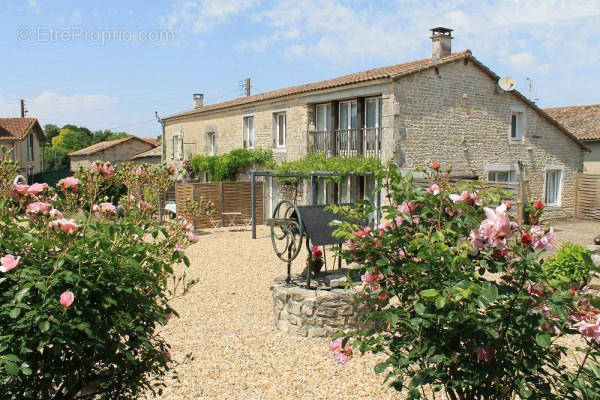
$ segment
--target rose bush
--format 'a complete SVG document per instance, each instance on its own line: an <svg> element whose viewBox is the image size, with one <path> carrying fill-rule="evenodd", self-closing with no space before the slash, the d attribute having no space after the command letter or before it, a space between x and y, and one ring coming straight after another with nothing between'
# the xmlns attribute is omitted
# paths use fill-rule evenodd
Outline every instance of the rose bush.
<svg viewBox="0 0 600 400"><path fill-rule="evenodd" d="M156 393L161 391L163 379L174 363L170 358L169 345L156 329L178 313L169 305L172 299L185 293L194 282L187 280L184 273L174 273L173 266L179 263L190 264L181 249L196 238L183 220L161 227L153 217L157 196L173 182L173 168L166 166L140 166L142 176L134 174L129 165L116 168L99 162L58 183L59 194L44 184L11 185L16 171L14 163L5 159L0 161L0 332L0 397L4 399L38 399L83 398L121 399L136 398L145 390ZM112 185L123 185L127 193L116 205L104 196Z"/></svg>
<svg viewBox="0 0 600 400"><path fill-rule="evenodd" d="M385 353L386 359L375 366L376 373L386 373L386 381L397 390L405 390L409 399L425 397L456 399L569 398L598 399L600 387L594 384L600 377L597 365L600 324L594 299L584 292L554 290L546 283L540 254L554 239L553 229L538 225L543 207L536 203L529 207L528 225L518 226L510 213L511 203L501 200L501 194L468 185L452 186L438 163L428 172L432 183L428 188L417 187L410 173L403 174L392 164L377 175L388 201L384 209L384 222L374 229L339 221L336 234L349 240L341 255L360 273L364 288L357 300L367 306L366 329L352 333L337 333L332 348L339 362L348 362L351 352ZM586 341L579 370L569 369L562 363L569 350L556 339L569 334L581 335ZM367 202L356 208L338 207L337 211L346 215L345 221L364 221L373 209Z"/></svg>

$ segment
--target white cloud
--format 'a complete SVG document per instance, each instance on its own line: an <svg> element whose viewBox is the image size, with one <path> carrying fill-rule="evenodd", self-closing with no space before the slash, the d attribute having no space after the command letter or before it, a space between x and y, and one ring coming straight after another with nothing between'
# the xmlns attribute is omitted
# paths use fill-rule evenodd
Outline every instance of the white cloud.
<svg viewBox="0 0 600 400"><path fill-rule="evenodd" d="M188 30L196 34L209 32L215 26L225 22L230 18L239 14L243 11L258 3L258 0L230 0L226 1L216 0L195 0L181 1L175 2L172 10L163 22L169 29L173 29L181 31Z"/></svg>
<svg viewBox="0 0 600 400"><path fill-rule="evenodd" d="M43 92L27 103L27 107L29 111L28 115L39 119L42 124L50 123L61 125L68 123L93 127L103 126L107 120L112 120L112 106L118 103L118 99L112 96L99 94L79 94L63 95L52 92Z"/></svg>

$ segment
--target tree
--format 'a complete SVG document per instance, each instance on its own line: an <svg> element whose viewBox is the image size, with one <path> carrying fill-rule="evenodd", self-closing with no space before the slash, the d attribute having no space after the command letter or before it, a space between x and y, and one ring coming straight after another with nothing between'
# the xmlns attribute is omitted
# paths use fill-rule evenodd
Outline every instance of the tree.
<svg viewBox="0 0 600 400"><path fill-rule="evenodd" d="M46 124L44 127L45 134L48 141L50 141L56 136L60 133L60 129L58 126L51 124Z"/></svg>
<svg viewBox="0 0 600 400"><path fill-rule="evenodd" d="M57 136L52 139L52 147L59 147L66 150L70 152L75 151L93 144L91 136L92 135L88 136L85 131L78 129L77 130L69 128L62 128Z"/></svg>

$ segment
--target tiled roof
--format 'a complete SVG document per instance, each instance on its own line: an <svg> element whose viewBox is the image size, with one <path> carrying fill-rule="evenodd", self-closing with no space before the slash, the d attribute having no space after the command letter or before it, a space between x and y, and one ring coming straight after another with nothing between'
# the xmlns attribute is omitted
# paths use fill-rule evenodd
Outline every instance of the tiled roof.
<svg viewBox="0 0 600 400"><path fill-rule="evenodd" d="M135 159L149 157L161 157L162 153L160 143L158 146L150 150L143 152L132 157L132 159Z"/></svg>
<svg viewBox="0 0 600 400"><path fill-rule="evenodd" d="M198 109L194 109L169 116L164 118L164 120L184 116L192 115L214 110L243 105L256 102L275 99L291 95L300 94L318 90L328 89L362 82L393 77L401 75L405 75L460 59L472 55L468 49L464 51L454 53L449 56L439 60L433 60L429 58L401 64L367 70L331 79L271 91L255 95L242 97L219 103L206 105Z"/></svg>
<svg viewBox="0 0 600 400"><path fill-rule="evenodd" d="M555 119L578 137L581 141L600 140L600 104L594 105L585 105L564 107L552 108L547 108L543 110Z"/></svg>
<svg viewBox="0 0 600 400"><path fill-rule="evenodd" d="M0 142L6 142L19 141L24 139L32 129L35 129L37 133L43 137L44 133L36 118L0 118Z"/></svg>
<svg viewBox="0 0 600 400"><path fill-rule="evenodd" d="M67 155L72 156L80 156L91 155L115 146L133 139L140 140L152 145L152 146L156 146L158 142L157 140L149 138L142 138L134 136L129 136L123 138L107 141L100 142L95 144L76 151L72 152Z"/></svg>

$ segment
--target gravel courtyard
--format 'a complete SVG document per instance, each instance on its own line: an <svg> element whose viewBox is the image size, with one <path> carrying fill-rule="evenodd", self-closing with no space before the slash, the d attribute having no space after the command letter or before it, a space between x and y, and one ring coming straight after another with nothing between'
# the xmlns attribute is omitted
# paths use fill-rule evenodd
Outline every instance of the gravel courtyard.
<svg viewBox="0 0 600 400"><path fill-rule="evenodd" d="M169 382L162 399L337 399L399 399L398 394L382 384L384 377L375 375L373 368L377 361L374 355L355 356L349 365L336 365L328 349L329 339L292 337L273 329L272 303L269 287L274 278L285 274L285 265L273 255L268 228L260 226L258 230L258 240L251 240L249 231L215 232L201 236L199 242L185 250L191 261L187 276L201 279L188 295L173 302L173 306L180 314L180 318L173 318L163 330L172 347L172 357L181 362L189 352L194 357L193 361L178 367L181 382ZM590 245L594 232L600 233L600 224L583 221L562 221L556 224L557 242L572 241ZM304 261L299 258L293 268L296 273L302 270Z"/></svg>
<svg viewBox="0 0 600 400"><path fill-rule="evenodd" d="M274 278L285 274L286 267L273 253L268 229L261 226L258 230L258 240L251 240L249 231L219 232L200 236L199 242L185 250L192 263L187 275L201 280L185 297L173 301L173 306L180 314L180 318L173 318L164 329L164 335L172 345L172 358L182 361L188 352L195 358L192 362L179 366L180 382L169 382L162 398L183 400L202 399L398 399L396 392L382 385L383 378L374 374L373 367L377 362L375 356L354 357L349 365L336 365L328 349L329 339L292 337L274 329L270 285ZM300 272L303 267L299 257L293 271Z"/></svg>

